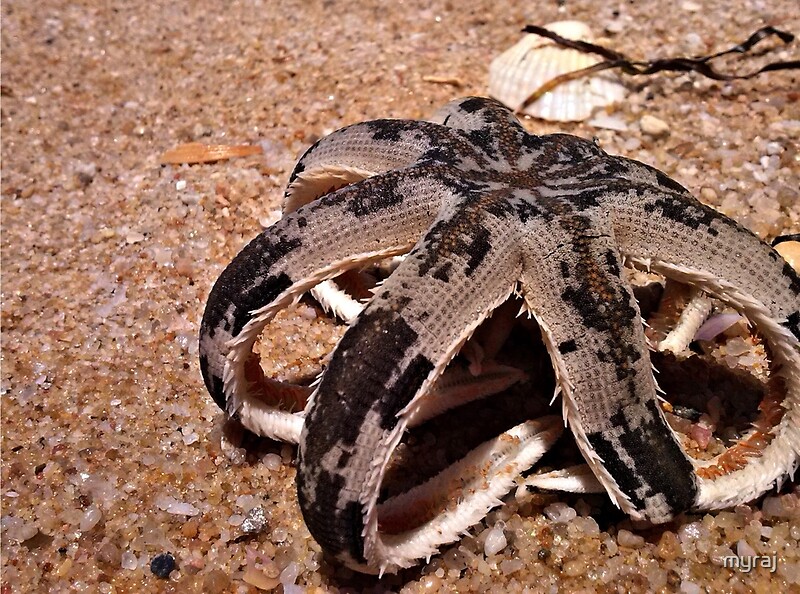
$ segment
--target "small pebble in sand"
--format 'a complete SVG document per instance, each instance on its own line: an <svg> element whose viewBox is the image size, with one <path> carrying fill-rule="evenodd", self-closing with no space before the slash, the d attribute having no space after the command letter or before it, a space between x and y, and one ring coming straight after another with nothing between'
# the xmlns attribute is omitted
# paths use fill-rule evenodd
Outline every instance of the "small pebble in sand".
<svg viewBox="0 0 800 594"><path fill-rule="evenodd" d="M278 454L272 453L265 454L262 459L262 462L267 469L272 471L276 471L280 469L282 464L282 459Z"/></svg>
<svg viewBox="0 0 800 594"><path fill-rule="evenodd" d="M124 569L129 570L133 570L137 568L138 562L137 558L131 551L126 551L122 553L120 561L120 566Z"/></svg>
<svg viewBox="0 0 800 594"><path fill-rule="evenodd" d="M651 136L656 137L664 136L668 134L670 130L669 125L664 121L654 116L646 114L640 119L640 125L642 132Z"/></svg>
<svg viewBox="0 0 800 594"><path fill-rule="evenodd" d="M162 579L167 579L176 566L174 557L169 553L161 553L152 559L150 565L150 569L153 574Z"/></svg>
<svg viewBox="0 0 800 594"><path fill-rule="evenodd" d="M709 203L714 203L718 198L717 194L712 188L708 187L702 187L700 190L700 197L704 202Z"/></svg>
<svg viewBox="0 0 800 594"><path fill-rule="evenodd" d="M202 591L211 594L217 594L225 591L230 584L230 577L222 570L217 569L209 572L203 580L203 587Z"/></svg>
<svg viewBox="0 0 800 594"><path fill-rule="evenodd" d="M280 573L279 579L284 588L285 593L289 587L294 585L300 572L300 566L295 562L291 562Z"/></svg>
<svg viewBox="0 0 800 594"><path fill-rule="evenodd" d="M108 542L102 545L96 554L95 557L99 563L107 565L110 567L118 567L121 562L121 552L113 543Z"/></svg>
<svg viewBox="0 0 800 594"><path fill-rule="evenodd" d="M267 516L265 510L261 507L255 507L248 512L241 524L242 531L246 533L257 533L262 532L267 523Z"/></svg>
<svg viewBox="0 0 800 594"><path fill-rule="evenodd" d="M699 594L703 591L696 583L689 581L685 580L681 582L680 591L683 594Z"/></svg>
<svg viewBox="0 0 800 594"><path fill-rule="evenodd" d="M645 544L644 538L633 533L623 529L618 531L617 540L620 546L631 548L639 548Z"/></svg>
<svg viewBox="0 0 800 594"><path fill-rule="evenodd" d="M496 554L505 548L507 544L507 540L504 533L502 523L499 523L488 531L484 545L484 554L488 557Z"/></svg>
<svg viewBox="0 0 800 594"><path fill-rule="evenodd" d="M568 522L576 517L577 513L575 509L564 503L560 502L556 502L544 508L543 512L552 521L559 523L564 523Z"/></svg>

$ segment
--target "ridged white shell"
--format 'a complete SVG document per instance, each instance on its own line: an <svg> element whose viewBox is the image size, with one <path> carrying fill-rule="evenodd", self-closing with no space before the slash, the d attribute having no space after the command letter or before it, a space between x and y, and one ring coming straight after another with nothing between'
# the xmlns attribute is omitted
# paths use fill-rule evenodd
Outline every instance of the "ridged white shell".
<svg viewBox="0 0 800 594"><path fill-rule="evenodd" d="M560 47L550 40L535 34L528 34L515 45L494 59L489 69L489 94L517 112L525 100L543 84L559 75L588 67L602 61L598 56L582 53L576 50ZM578 121L587 119L595 108L605 106L622 99L626 89L609 70L560 85L526 107L522 113L552 121ZM562 21L549 24L544 27L567 39L591 41L591 32L586 24L575 21Z"/></svg>

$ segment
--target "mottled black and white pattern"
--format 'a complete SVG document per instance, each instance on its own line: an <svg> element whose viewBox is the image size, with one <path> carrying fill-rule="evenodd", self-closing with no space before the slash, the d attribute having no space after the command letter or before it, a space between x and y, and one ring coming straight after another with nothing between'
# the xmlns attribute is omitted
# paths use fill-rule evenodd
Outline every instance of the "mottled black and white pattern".
<svg viewBox="0 0 800 594"><path fill-rule="evenodd" d="M541 327L563 396L564 414L588 463L613 500L633 517L664 523L682 510L722 508L755 498L794 471L800 450L800 366L798 357L800 278L770 247L731 220L705 206L663 173L633 160L610 156L590 141L564 134L529 135L505 107L487 98L466 98L447 105L436 122L380 120L353 125L322 139L302 156L290 180L289 199L300 206L254 239L223 272L210 295L201 330L201 365L206 385L216 402L256 431L279 436L260 415L272 414L252 394L243 375L244 361L258 332L276 312L313 285L342 271L385 256L408 252L408 256L386 281L340 341L309 405L299 442L298 491L305 522L324 550L357 569L390 570L409 565L468 527L475 519L467 516L431 546L414 548L400 535L384 536L378 532L377 499L384 468L421 398L480 322L517 288ZM746 467L713 480L700 478L666 423L659 406L638 306L622 272L623 258L699 288L741 310L768 341L785 380L784 414L774 432L777 437Z"/></svg>

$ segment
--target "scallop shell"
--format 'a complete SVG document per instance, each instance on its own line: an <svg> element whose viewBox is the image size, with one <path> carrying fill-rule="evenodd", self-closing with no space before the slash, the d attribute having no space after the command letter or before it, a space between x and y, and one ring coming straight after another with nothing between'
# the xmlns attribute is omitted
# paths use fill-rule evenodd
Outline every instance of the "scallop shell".
<svg viewBox="0 0 800 594"><path fill-rule="evenodd" d="M562 74L591 66L601 61L599 57L559 46L550 40L535 34L528 34L515 45L494 59L489 68L489 94L517 112L527 98L543 84ZM522 113L552 121L579 121L589 118L593 110L623 99L626 89L609 70L559 85L525 108ZM586 24L576 21L561 21L545 25L548 29L567 39L591 41L591 32Z"/></svg>

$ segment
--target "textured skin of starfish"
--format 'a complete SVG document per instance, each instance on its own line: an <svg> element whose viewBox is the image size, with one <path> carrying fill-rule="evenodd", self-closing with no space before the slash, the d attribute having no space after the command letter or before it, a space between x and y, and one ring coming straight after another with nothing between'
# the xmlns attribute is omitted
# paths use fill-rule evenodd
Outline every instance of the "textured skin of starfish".
<svg viewBox="0 0 800 594"><path fill-rule="evenodd" d="M383 534L379 529L379 488L391 454L430 388L478 325L516 290L540 326L562 395L564 416L589 466L615 503L631 516L664 523L683 510L722 508L752 499L780 483L797 468L800 449L800 278L773 249L736 223L697 201L683 187L656 169L632 160L608 155L590 141L564 134L530 135L505 107L492 100L472 97L452 102L439 113L438 121L379 120L352 125L323 138L303 155L290 179L289 199L302 205L253 239L223 272L209 295L200 336L201 369L208 390L221 407L256 432L275 436L270 426L273 407L260 399L245 372L253 340L273 315L314 285L343 271L391 255L409 253L344 334L309 402L300 440L297 480L299 500L309 530L326 552L363 571L395 571L435 552L439 544L456 539L510 488L508 480L495 490L495 474L486 477L491 495L481 500L479 481L473 483L458 509L407 533ZM623 274L623 260L696 287L736 308L755 326L771 349L774 373L782 382L781 406L765 446L742 467L725 468L712 478L703 478L677 442L660 409L638 305ZM508 438L528 444L529 433ZM498 473L520 472L516 462ZM478 465L498 454L484 451Z"/></svg>

